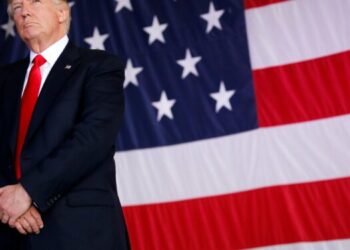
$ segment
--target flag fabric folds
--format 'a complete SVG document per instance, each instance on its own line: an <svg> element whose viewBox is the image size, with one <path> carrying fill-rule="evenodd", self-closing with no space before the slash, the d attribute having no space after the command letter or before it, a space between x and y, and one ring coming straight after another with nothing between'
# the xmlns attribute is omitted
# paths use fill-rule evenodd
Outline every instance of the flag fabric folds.
<svg viewBox="0 0 350 250"><path fill-rule="evenodd" d="M256 248L267 249L350 249L350 150L350 40L349 25L350 2L346 0L168 0L117 0L89 1L77 0L70 2L72 13L71 39L80 46L95 49L104 49L120 55L126 62L126 76L124 87L126 98L125 122L116 141L118 149L116 153L118 191L122 202L133 249L210 249L215 250ZM0 11L0 63L10 62L25 56L27 52L15 33L12 21L7 18L4 3Z"/></svg>

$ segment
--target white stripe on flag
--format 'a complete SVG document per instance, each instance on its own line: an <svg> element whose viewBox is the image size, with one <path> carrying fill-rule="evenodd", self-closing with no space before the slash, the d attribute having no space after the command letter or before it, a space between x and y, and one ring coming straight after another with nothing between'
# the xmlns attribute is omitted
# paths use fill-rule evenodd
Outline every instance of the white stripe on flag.
<svg viewBox="0 0 350 250"><path fill-rule="evenodd" d="M119 194L123 205L136 205L172 201L217 195L249 190L262 187L325 180L350 176L350 153L348 146L350 139L350 115L284 126L259 129L249 132L228 136L172 146L116 153L115 158L117 166Z"/></svg>
<svg viewBox="0 0 350 250"><path fill-rule="evenodd" d="M349 23L350 1L346 0L294 0L271 5L261 8L250 9L246 11L246 19L251 60L253 69L258 69L297 62L345 51L350 49L350 27Z"/></svg>
<svg viewBox="0 0 350 250"><path fill-rule="evenodd" d="M350 249L350 240L335 240L331 241L313 242L308 242L292 244L280 245L264 247L255 248L251 248L249 249L264 250L332 250L330 249L337 250L346 250Z"/></svg>

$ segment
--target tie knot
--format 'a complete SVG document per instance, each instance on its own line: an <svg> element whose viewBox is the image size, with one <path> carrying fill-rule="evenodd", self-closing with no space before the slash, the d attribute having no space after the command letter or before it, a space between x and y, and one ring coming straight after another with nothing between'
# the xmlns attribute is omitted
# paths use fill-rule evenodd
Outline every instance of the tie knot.
<svg viewBox="0 0 350 250"><path fill-rule="evenodd" d="M46 61L46 60L43 56L39 55L37 55L33 60L34 65L35 65L39 67L41 67Z"/></svg>

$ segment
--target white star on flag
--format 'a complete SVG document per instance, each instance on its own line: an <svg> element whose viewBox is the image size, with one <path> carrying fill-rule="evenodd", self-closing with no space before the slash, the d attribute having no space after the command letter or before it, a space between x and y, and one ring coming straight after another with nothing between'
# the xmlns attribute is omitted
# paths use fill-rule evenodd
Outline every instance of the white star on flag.
<svg viewBox="0 0 350 250"><path fill-rule="evenodd" d="M115 11L116 12L118 12L124 8L126 8L130 10L130 11L134 11L133 10L130 0L116 0L117 4Z"/></svg>
<svg viewBox="0 0 350 250"><path fill-rule="evenodd" d="M91 37L85 38L84 41L89 44L91 49L96 49L105 50L104 41L110 36L107 34L100 34L100 33L97 27L95 27L93 32L93 36Z"/></svg>
<svg viewBox="0 0 350 250"><path fill-rule="evenodd" d="M177 60L177 63L183 67L182 79L186 78L190 73L191 73L196 76L198 76L199 75L197 69L196 70L196 65L201 59L201 57L200 56L196 57L192 57L191 53L189 49L187 49L185 59L179 60Z"/></svg>
<svg viewBox="0 0 350 250"><path fill-rule="evenodd" d="M1 26L2 29L5 30L6 34L5 32L5 38L6 38L10 35L14 37L16 36L14 26L15 28L15 25L11 18L9 18L7 23L2 25Z"/></svg>
<svg viewBox="0 0 350 250"><path fill-rule="evenodd" d="M158 19L157 16L154 16L152 25L144 28L144 31L148 33L149 35L149 43L150 45L155 41L157 40L163 43L165 43L165 40L163 34L168 25L169 24L163 23L165 24L160 24Z"/></svg>
<svg viewBox="0 0 350 250"><path fill-rule="evenodd" d="M221 30L222 28L219 18L224 14L224 10L215 10L215 8L213 2L210 3L210 4L208 13L204 14L201 15L201 18L207 21L207 26L206 33L208 33L215 27Z"/></svg>
<svg viewBox="0 0 350 250"><path fill-rule="evenodd" d="M141 67L134 67L131 60L132 59L128 59L125 70L125 75L124 88L126 88L130 83L136 86L138 86L138 84L137 75L144 69Z"/></svg>
<svg viewBox="0 0 350 250"><path fill-rule="evenodd" d="M218 113L224 107L231 111L232 109L231 103L230 102L230 98L235 94L235 90L226 90L226 88L224 83L223 80L220 84L220 87L219 92L209 94L216 102L216 113Z"/></svg>
<svg viewBox="0 0 350 250"><path fill-rule="evenodd" d="M159 121L161 120L163 116L167 116L168 118L173 119L173 115L171 110L174 105L176 101L177 100L169 100L167 96L165 91L162 91L160 99L158 102L153 102L152 105L156 108L158 109L158 113L157 120Z"/></svg>
<svg viewBox="0 0 350 250"><path fill-rule="evenodd" d="M70 8L72 8L75 4L75 2L71 1L73 2L70 2L68 3Z"/></svg>

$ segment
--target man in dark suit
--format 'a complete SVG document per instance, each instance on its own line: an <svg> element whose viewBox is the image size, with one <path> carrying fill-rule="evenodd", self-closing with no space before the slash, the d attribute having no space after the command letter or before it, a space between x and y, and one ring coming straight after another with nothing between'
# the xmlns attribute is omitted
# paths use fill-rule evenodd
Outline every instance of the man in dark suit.
<svg viewBox="0 0 350 250"><path fill-rule="evenodd" d="M121 206L118 199L116 187L114 155L117 132L121 122L124 107L123 92L124 66L118 58L101 51L86 50L77 48L68 40L67 33L69 28L70 10L66 0L8 0L9 13L16 25L17 32L30 50L30 57L7 66L1 70L0 85L0 218L0 249L43 250L106 250L129 249L129 243Z"/></svg>

